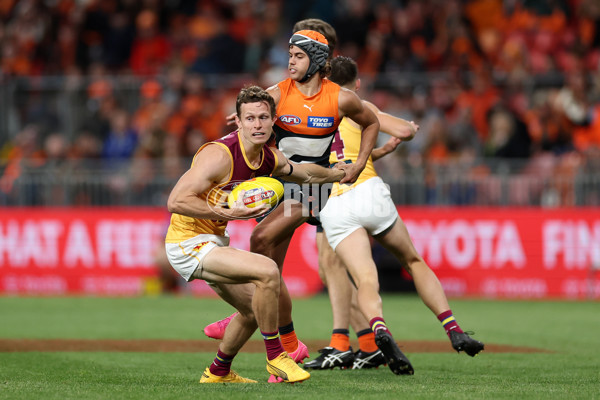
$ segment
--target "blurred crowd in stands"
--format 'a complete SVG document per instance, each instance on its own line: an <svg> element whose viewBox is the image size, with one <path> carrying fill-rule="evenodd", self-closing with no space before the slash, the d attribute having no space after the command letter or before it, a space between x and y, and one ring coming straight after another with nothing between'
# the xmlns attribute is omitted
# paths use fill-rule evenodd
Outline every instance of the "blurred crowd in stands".
<svg viewBox="0 0 600 400"><path fill-rule="evenodd" d="M295 21L312 17L328 20L338 32L337 53L356 59L363 84L359 94L393 115L416 121L421 127L414 141L402 145L395 155L381 160L381 169L388 180L401 176L404 163L413 167L471 165L465 175L479 177L494 172L474 160L494 158L525 160L519 174L532 177L565 176L572 180L579 173L600 173L600 2L596 0L315 0L305 2L268 0L5 0L0 3L0 114L5 120L0 125L0 197L9 195L15 182L25 171L51 167L59 171L68 159L69 168L82 169L100 165L115 172L111 188L123 191L130 181L142 187L156 174L156 164L167 178L177 179L201 143L218 138L233 129L225 124L225 116L234 110L235 96L242 85L254 82L266 88L287 76L287 42ZM558 204L573 204L565 191ZM59 88L48 86L47 82L59 81ZM125 182L123 171L135 177Z"/></svg>

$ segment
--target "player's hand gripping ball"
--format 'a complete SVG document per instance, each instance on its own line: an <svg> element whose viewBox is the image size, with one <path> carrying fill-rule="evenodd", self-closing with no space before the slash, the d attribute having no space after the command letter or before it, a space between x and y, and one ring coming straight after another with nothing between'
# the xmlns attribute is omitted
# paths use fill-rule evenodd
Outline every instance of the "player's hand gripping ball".
<svg viewBox="0 0 600 400"><path fill-rule="evenodd" d="M232 190L227 199L228 205L231 209L238 199L240 192L244 192L242 200L245 206L251 208L261 204L266 204L271 208L275 206L283 198L284 192L284 188L282 183L276 179L268 177L257 177L240 183Z"/></svg>

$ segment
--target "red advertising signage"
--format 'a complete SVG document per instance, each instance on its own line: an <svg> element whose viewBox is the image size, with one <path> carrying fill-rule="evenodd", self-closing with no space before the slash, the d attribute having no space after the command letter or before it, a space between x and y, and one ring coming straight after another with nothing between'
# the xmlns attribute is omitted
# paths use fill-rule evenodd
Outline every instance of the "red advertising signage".
<svg viewBox="0 0 600 400"><path fill-rule="evenodd" d="M557 209L549 210L525 208L411 208L398 208L417 249L437 275L449 296L481 296L497 298L600 298L600 210L589 208ZM5 208L0 210L0 295L54 295L73 294L96 295L134 295L143 293L158 273L153 256L163 241L169 216L162 208ZM298 229L290 246L284 267L284 279L293 296L305 296L319 292L322 288L318 273L314 226L304 225ZM234 221L228 226L232 246L247 250L254 221ZM215 295L204 282L195 281L188 285L190 292L200 295Z"/></svg>
<svg viewBox="0 0 600 400"><path fill-rule="evenodd" d="M459 296L478 296L506 298L542 298L549 297L578 299L591 298L600 298L600 209L594 208L545 209L515 208L423 208L399 208L399 212L406 224L417 250L425 259L441 281L448 295Z"/></svg>
<svg viewBox="0 0 600 400"><path fill-rule="evenodd" d="M0 294L11 295L55 295L74 294L97 295L134 295L143 293L159 273L153 259L158 247L163 246L169 215L163 208L2 208L0 212ZM284 268L284 277L291 293L296 296L304 296L318 292L322 287L318 274L314 227L306 225L298 230L291 244ZM250 233L256 223L252 221L233 221L228 227L232 246L248 250ZM201 295L214 295L213 291L203 281L194 281L187 286L190 292Z"/></svg>

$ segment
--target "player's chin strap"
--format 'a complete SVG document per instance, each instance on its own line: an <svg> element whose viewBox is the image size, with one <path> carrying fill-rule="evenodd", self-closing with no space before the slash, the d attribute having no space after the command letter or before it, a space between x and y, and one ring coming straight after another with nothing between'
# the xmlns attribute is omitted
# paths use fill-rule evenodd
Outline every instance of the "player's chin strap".
<svg viewBox="0 0 600 400"><path fill-rule="evenodd" d="M304 76L297 82L303 83L309 79L317 72L326 65L329 54L329 46L302 34L296 33L290 38L289 44L294 45L300 48L308 55L310 62L309 68Z"/></svg>

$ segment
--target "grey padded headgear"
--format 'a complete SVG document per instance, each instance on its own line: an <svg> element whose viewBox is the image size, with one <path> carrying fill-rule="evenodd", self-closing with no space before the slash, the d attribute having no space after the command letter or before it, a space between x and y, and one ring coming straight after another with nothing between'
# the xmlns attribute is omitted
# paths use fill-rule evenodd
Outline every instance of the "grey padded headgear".
<svg viewBox="0 0 600 400"><path fill-rule="evenodd" d="M318 71L325 66L329 55L329 49L328 45L297 32L298 33L293 34L289 41L289 45L294 45L300 48L308 55L310 62L309 68L303 78L299 82L304 82L311 78Z"/></svg>

